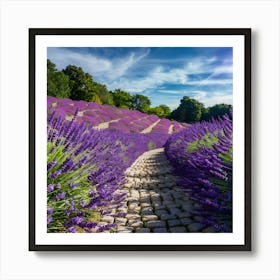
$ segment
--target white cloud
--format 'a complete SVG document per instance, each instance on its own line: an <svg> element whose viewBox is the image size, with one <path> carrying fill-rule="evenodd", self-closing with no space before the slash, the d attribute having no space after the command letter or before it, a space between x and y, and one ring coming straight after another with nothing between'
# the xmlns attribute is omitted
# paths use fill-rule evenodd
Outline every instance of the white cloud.
<svg viewBox="0 0 280 280"><path fill-rule="evenodd" d="M209 74L209 75L206 79L216 76L220 74L228 73L232 73L232 64L228 62L223 61L219 61L218 65L217 62L218 61L216 57L207 58L203 57L199 57L187 62L184 68L188 74Z"/></svg>
<svg viewBox="0 0 280 280"><path fill-rule="evenodd" d="M200 81L197 81L197 85L200 86L211 85L218 84L216 85L223 84L230 84L232 83L232 79L219 79L221 80L212 79L212 78L221 74L225 74L232 73L232 65L223 65L215 68L213 70L212 74L211 74L207 77L204 79Z"/></svg>
<svg viewBox="0 0 280 280"><path fill-rule="evenodd" d="M191 85L195 85L198 87L202 86L215 85L222 85L231 84L233 80L229 79L212 79L215 77L221 74L228 74L232 73L232 63L229 61L224 60L221 65L220 63L219 65L212 64L217 62L217 58L215 57L207 58L199 57L201 58L197 58L192 61L188 62L185 67L187 73L190 74L209 74L206 78L199 80L191 81L187 84Z"/></svg>
<svg viewBox="0 0 280 280"><path fill-rule="evenodd" d="M195 58L194 58L186 60L186 62L184 68L186 70L187 74L198 74L213 73L215 70L216 69L220 67L213 64L217 62L217 58L215 57L209 57L211 58L205 57L197 57Z"/></svg>
<svg viewBox="0 0 280 280"><path fill-rule="evenodd" d="M232 84L232 79L212 79L208 77L206 79L202 80L192 81L187 84L190 85L205 86L212 85L228 85Z"/></svg>
<svg viewBox="0 0 280 280"><path fill-rule="evenodd" d="M181 91L176 90L164 89L157 89L157 92L169 94L181 94Z"/></svg>
<svg viewBox="0 0 280 280"><path fill-rule="evenodd" d="M214 69L214 73L212 74L216 75L224 73L232 73L232 65L222 65L220 66L219 66Z"/></svg>
<svg viewBox="0 0 280 280"><path fill-rule="evenodd" d="M49 48L48 51L48 58L54 62L59 70L64 69L67 65L72 64L83 68L84 71L90 73L94 78L98 78L110 81L121 77L134 65L143 58L148 55L149 51L148 49L145 53L135 53L133 52L124 57L120 58L110 59L101 58L88 53L79 53L72 50L59 48Z"/></svg>
<svg viewBox="0 0 280 280"><path fill-rule="evenodd" d="M222 103L228 104L232 104L232 93L229 91L221 92L217 91L212 92L200 91L194 91L196 92L191 92L192 94L192 98L193 98L204 104L207 107Z"/></svg>
<svg viewBox="0 0 280 280"><path fill-rule="evenodd" d="M48 51L48 58L54 62L59 70L64 69L67 65L71 64L72 65L76 65L83 68L83 70L87 72L92 73L94 68L94 74L96 73L100 73L105 72L112 68L112 63L108 60L93 56L89 54L83 54L70 50L68 50L60 48L49 48Z"/></svg>
<svg viewBox="0 0 280 280"><path fill-rule="evenodd" d="M132 92L142 92L148 89L152 89L167 83L182 85L197 86L197 87L206 86L215 86L232 85L232 79L215 79L207 78L203 80L188 81L188 76L183 69L176 69L169 71L165 71L161 68L156 68L145 77L141 78L133 78L131 79L123 78L116 80L108 85L110 89L121 88L127 91ZM172 90L172 93L178 93L179 91ZM165 90L160 90L163 92L168 92Z"/></svg>
<svg viewBox="0 0 280 280"><path fill-rule="evenodd" d="M109 69L112 71L107 71L107 76L111 79L115 79L119 77L122 77L128 70L130 68L134 65L139 61L145 57L149 54L149 50L146 51L146 52L142 54L130 53L129 56L126 57L113 60L112 69Z"/></svg>
<svg viewBox="0 0 280 280"><path fill-rule="evenodd" d="M218 62L216 57L207 58L203 57L198 57L200 58L188 59L183 66L169 70L160 65L160 64L148 72L145 77L138 78L132 77L129 78L123 77L120 79L116 79L110 83L108 85L110 89L121 88L127 91L136 93L143 92L146 90L160 87L161 86L166 83L176 84L181 85L186 85L197 86L198 89L200 86L217 85L228 85L232 84L232 79L215 79L215 75L216 76L223 73L232 73L232 66L228 64L220 64L218 65L212 64ZM189 81L188 75L193 74L209 74L206 78L199 80Z"/></svg>
<svg viewBox="0 0 280 280"><path fill-rule="evenodd" d="M183 84L183 85L187 84L187 75L184 69L174 69L167 71L161 66L157 66L144 77L142 78L133 78L129 79L125 78L121 78L112 82L108 85L110 89L121 88L127 91L134 92L142 92L148 89L152 89L165 83L172 83Z"/></svg>
<svg viewBox="0 0 280 280"><path fill-rule="evenodd" d="M172 84L188 86L192 86L192 92L188 92L188 95L192 93L194 98L200 101L208 107L220 103L232 104L232 96L231 92L208 92L200 90L205 86L213 86L218 87L232 84L232 79L222 79L218 77L219 74L228 73L232 73L232 65L231 61L220 61L215 57L197 57L185 60L183 64L178 61L178 68L172 68L164 67L165 63L160 60L151 64L149 59L145 62L149 63L149 70L141 77L134 77L133 68L138 62L142 60L149 54L149 49L144 52L129 52L126 56L109 59L99 57L93 54L77 52L73 50L58 48L50 48L48 51L48 57L56 64L58 69L62 69L68 65L73 64L82 67L84 71L90 73L96 81L101 81L107 85L110 90L120 88L131 93L153 92L153 90L162 93L161 100L158 100L159 104L165 100L165 94L184 94L182 90L164 89L164 84ZM179 101L166 96L171 101L168 105L173 109L179 105ZM197 75L197 80L189 80L188 75ZM199 75L203 75L204 79L199 79Z"/></svg>
<svg viewBox="0 0 280 280"><path fill-rule="evenodd" d="M180 104L180 102L181 98L177 98L175 99L169 96L165 96L163 95L159 98L154 100L152 104L152 107L159 106L159 105L164 104L166 105L172 110L176 109Z"/></svg>

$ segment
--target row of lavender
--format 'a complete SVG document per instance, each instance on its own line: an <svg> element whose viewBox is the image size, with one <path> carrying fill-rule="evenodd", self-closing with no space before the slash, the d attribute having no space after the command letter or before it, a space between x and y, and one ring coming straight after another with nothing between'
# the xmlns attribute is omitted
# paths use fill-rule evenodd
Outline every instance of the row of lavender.
<svg viewBox="0 0 280 280"><path fill-rule="evenodd" d="M168 158L174 167L176 171L182 178L180 183L186 190L190 194L190 198L195 202L196 207L193 212L202 217L201 222L215 227L222 232L232 232L232 122L231 117L225 115L222 119L209 122L198 123L171 136L165 145L165 151Z"/></svg>
<svg viewBox="0 0 280 280"><path fill-rule="evenodd" d="M119 191L124 181L124 172L135 160L140 155L149 149L163 146L167 139L166 133L161 135L152 133L147 134L133 133L125 134L119 131L113 131L108 129L102 130L97 130L76 121L78 112L74 112L74 116L71 121L67 121L60 115L55 112L48 116L48 122L47 129L48 135L47 158L47 198L48 232L100 232L108 230L116 225L112 224L105 225L99 224L100 216L109 212L114 208L125 198L123 193ZM121 211L114 214L120 216L125 215Z"/></svg>
<svg viewBox="0 0 280 280"><path fill-rule="evenodd" d="M65 98L61 99L49 96L47 98L48 109L55 109L57 114L67 119L71 119L75 113L76 107L80 110L76 120L78 122L85 122L91 126L98 126L100 123L114 121L108 124L110 129L119 130L126 133L131 132L140 132L147 128L157 121L160 117L153 115L145 114L136 110L131 110L123 108L119 108L107 105L102 105L92 102L76 101ZM161 119L159 123L153 128L153 132L166 133L170 133L169 129L172 125L172 133L180 130L187 126L187 124L169 120L167 119Z"/></svg>

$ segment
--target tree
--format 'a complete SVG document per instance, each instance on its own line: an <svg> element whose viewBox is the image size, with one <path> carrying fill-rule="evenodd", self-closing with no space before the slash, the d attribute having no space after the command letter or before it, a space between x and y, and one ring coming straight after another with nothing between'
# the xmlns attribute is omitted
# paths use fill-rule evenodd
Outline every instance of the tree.
<svg viewBox="0 0 280 280"><path fill-rule="evenodd" d="M165 114L164 113L163 109L158 106L156 107L150 108L148 111L149 114L153 114L158 116L161 117Z"/></svg>
<svg viewBox="0 0 280 280"><path fill-rule="evenodd" d="M170 108L166 105L162 104L160 105L149 109L148 112L150 114L154 114L162 118L165 118L169 116L171 111L170 112Z"/></svg>
<svg viewBox="0 0 280 280"><path fill-rule="evenodd" d="M100 99L102 104L114 105L113 97L111 92L109 92L106 86L106 85L95 82L93 88L94 92L98 95Z"/></svg>
<svg viewBox="0 0 280 280"><path fill-rule="evenodd" d="M53 72L57 71L56 66L54 63L52 63L50 59L47 59L47 70L51 72Z"/></svg>
<svg viewBox="0 0 280 280"><path fill-rule="evenodd" d="M102 102L100 98L97 94L93 93L89 102L93 102L98 104L102 104Z"/></svg>
<svg viewBox="0 0 280 280"><path fill-rule="evenodd" d="M185 122L189 123L193 123L201 120L202 112L204 108L204 105L196 100L190 98L186 96L185 96L179 101L181 102L178 108L171 112L171 118L176 120Z"/></svg>
<svg viewBox="0 0 280 280"><path fill-rule="evenodd" d="M158 106L158 107L162 109L164 113L162 117L168 117L170 115L171 111L169 107L167 105L162 104Z"/></svg>
<svg viewBox="0 0 280 280"><path fill-rule="evenodd" d="M59 71L56 69L56 65L53 63L48 59L47 62L47 95L48 95L60 98L66 98L70 96L69 78L63 72Z"/></svg>
<svg viewBox="0 0 280 280"><path fill-rule="evenodd" d="M101 103L98 95L96 92L95 87L95 83L92 78L93 77L89 74L84 72L81 68L74 65L68 65L63 71L63 73L67 75L69 77L70 83L70 98L74 100L83 100L93 102Z"/></svg>
<svg viewBox="0 0 280 280"><path fill-rule="evenodd" d="M215 119L222 116L226 114L229 114L230 116L230 112L232 108L232 105L224 104L217 104L211 107L206 108L203 113L201 119L207 121L213 118Z"/></svg>
<svg viewBox="0 0 280 280"><path fill-rule="evenodd" d="M230 114L231 108L232 110L232 105L224 104L225 103L221 104L217 104L213 106L208 108L209 112L209 119L213 118L217 118L226 114Z"/></svg>
<svg viewBox="0 0 280 280"><path fill-rule="evenodd" d="M112 93L113 99L113 101L116 107L125 108L130 108L131 106L131 100L132 98L130 94L126 92L119 89L117 89Z"/></svg>
<svg viewBox="0 0 280 280"><path fill-rule="evenodd" d="M137 94L135 95L133 95L131 101L131 109L138 110L145 113L146 111L147 113L150 107L151 103L151 102L148 97L143 95Z"/></svg>
<svg viewBox="0 0 280 280"><path fill-rule="evenodd" d="M210 120L209 108L204 108L202 112L201 120L206 120L204 121Z"/></svg>

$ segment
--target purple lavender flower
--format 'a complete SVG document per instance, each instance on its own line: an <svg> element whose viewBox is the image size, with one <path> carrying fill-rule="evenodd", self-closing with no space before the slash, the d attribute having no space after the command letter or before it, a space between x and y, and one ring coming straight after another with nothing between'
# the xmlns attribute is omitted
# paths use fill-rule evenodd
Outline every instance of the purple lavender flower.
<svg viewBox="0 0 280 280"><path fill-rule="evenodd" d="M50 151L50 155L51 154L55 151L56 147L54 146L53 146Z"/></svg>
<svg viewBox="0 0 280 280"><path fill-rule="evenodd" d="M53 102L57 103L55 110L51 111L52 116L48 118L48 142L55 146L53 154L57 153L56 163L53 167L54 162L48 162L49 171L48 176L48 184L53 185L56 192L48 194L48 199L54 207L54 213L62 213L61 217L57 214L54 219L61 219L55 222L62 224L67 229L74 226L90 226L87 221L89 212L88 209L95 209L103 214L107 213L106 209L120 202L125 199L125 194L117 194L116 191L122 187L124 180L124 172L141 154L148 150L150 142L154 148L162 147L169 136L165 133L152 133L144 134L138 133L155 122L158 118L155 116L134 112L127 110L123 113L109 106L106 108L100 105L86 102L81 104L69 99L59 99L53 98ZM126 119L125 123L133 122L137 128L137 133L132 133L126 134L129 130L129 126L124 127L125 133L108 129L102 130L97 130L91 127L90 122L95 125L103 121L109 121L113 115L112 110L117 118L121 117ZM70 197L77 186L77 178L79 178L79 188L81 188L81 195L75 199ZM76 103L82 106L87 123L83 123L83 116L77 116ZM71 121L66 121L64 118L67 112L75 115ZM161 122L165 131L170 123L169 119ZM57 212L55 207L60 207L66 204L66 208ZM100 114L95 112L90 112L89 108L99 110ZM79 217L85 220L70 220L74 217ZM111 110L110 114L105 110ZM63 153L63 157L58 153ZM55 165L55 171L52 169ZM51 232L51 226L48 231ZM59 191L60 187L63 192Z"/></svg>
<svg viewBox="0 0 280 280"><path fill-rule="evenodd" d="M95 222L83 222L79 223L79 226L83 228L87 228L91 229L96 227L97 225L97 223Z"/></svg>
<svg viewBox="0 0 280 280"><path fill-rule="evenodd" d="M111 213L113 211L109 209L101 209L100 212L101 215L106 215Z"/></svg>
<svg viewBox="0 0 280 280"><path fill-rule="evenodd" d="M86 204L82 199L79 203L79 204L83 209L86 205Z"/></svg>
<svg viewBox="0 0 280 280"><path fill-rule="evenodd" d="M48 215L47 218L47 225L48 225L53 221L53 217L50 215Z"/></svg>
<svg viewBox="0 0 280 280"><path fill-rule="evenodd" d="M62 171L60 170L58 170L56 171L51 174L50 173L50 178L53 179L53 180L58 178L62 173Z"/></svg>
<svg viewBox="0 0 280 280"><path fill-rule="evenodd" d="M214 226L220 231L227 232L231 231L232 215L232 121L229 117L225 116L219 120L213 120L210 122L197 123L171 136L167 141L165 145L165 150L167 158L169 159L177 174L181 177L180 184L185 188L189 195L191 200L200 205L197 210L196 214L205 218L205 223ZM213 141L210 142L211 136Z"/></svg>
<svg viewBox="0 0 280 280"><path fill-rule="evenodd" d="M74 227L69 227L68 230L69 233L75 233L76 232L76 228Z"/></svg>
<svg viewBox="0 0 280 280"><path fill-rule="evenodd" d="M54 186L51 184L50 183L47 187L47 192L50 192L54 191Z"/></svg>
<svg viewBox="0 0 280 280"><path fill-rule="evenodd" d="M52 214L53 212L54 207L51 207L47 209L47 214Z"/></svg>
<svg viewBox="0 0 280 280"><path fill-rule="evenodd" d="M54 160L47 164L47 172L49 172L57 163L57 162L54 158Z"/></svg>
<svg viewBox="0 0 280 280"><path fill-rule="evenodd" d="M63 191L63 192L60 193L56 195L53 199L55 201L59 201L65 198L66 194L67 193Z"/></svg>
<svg viewBox="0 0 280 280"><path fill-rule="evenodd" d="M109 230L117 225L115 224L106 224L108 225L100 226L97 231L97 232L101 232Z"/></svg>
<svg viewBox="0 0 280 280"><path fill-rule="evenodd" d="M74 183L72 182L68 184L68 185L70 189L74 189L76 187L80 185L78 183Z"/></svg>
<svg viewBox="0 0 280 280"><path fill-rule="evenodd" d="M71 217L68 221L64 222L64 226L67 228L69 228L73 226L78 225L82 222L83 222L83 220L84 218L79 216L75 216L77 217L72 218Z"/></svg>

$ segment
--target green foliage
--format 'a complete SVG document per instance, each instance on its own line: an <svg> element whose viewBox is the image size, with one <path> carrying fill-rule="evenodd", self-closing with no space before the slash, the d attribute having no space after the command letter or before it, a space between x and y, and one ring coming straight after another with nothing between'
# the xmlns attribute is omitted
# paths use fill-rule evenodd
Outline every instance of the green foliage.
<svg viewBox="0 0 280 280"><path fill-rule="evenodd" d="M171 112L169 107L166 105L162 104L162 105L157 106L149 109L148 112L150 114L154 114L162 118L166 118L169 117L170 113Z"/></svg>
<svg viewBox="0 0 280 280"><path fill-rule="evenodd" d="M179 107L173 111L172 110L171 117L173 119L189 123L193 123L201 120L202 112L204 108L204 105L196 100L190 98L184 95L183 99L181 99Z"/></svg>
<svg viewBox="0 0 280 280"><path fill-rule="evenodd" d="M171 112L170 108L166 105L162 104L158 106L151 108L151 102L148 97L140 94L131 95L131 94L120 89L117 89L112 92L107 89L106 85L95 82L90 74L84 72L82 68L74 65L68 65L64 70L60 71L57 70L55 64L48 59L47 62L47 93L48 95L60 98L69 98L73 100L82 100L90 102L94 102L100 104L106 104L117 107L138 110L144 113L154 114L162 118L168 118L183 122L192 123L204 120L209 120L213 118L217 118L225 114L229 114L232 108L232 105L222 104L217 104L206 109L203 104L194 99L184 96L181 100L179 107Z"/></svg>
<svg viewBox="0 0 280 280"><path fill-rule="evenodd" d="M106 85L94 82L93 90L95 93L99 98L101 103L104 104L110 105L114 105L113 96L111 92L110 93L106 86Z"/></svg>
<svg viewBox="0 0 280 280"><path fill-rule="evenodd" d="M228 152L229 153L224 154L220 153L219 156L221 158L227 163L229 163L233 160L232 159L233 148L231 147Z"/></svg>
<svg viewBox="0 0 280 280"><path fill-rule="evenodd" d="M186 152L190 153L202 147L203 146L211 147L216 143L218 142L218 138L217 135L213 134L205 134L201 139L193 141L194 142L188 142L186 149Z"/></svg>
<svg viewBox="0 0 280 280"><path fill-rule="evenodd" d="M158 116L161 117L164 113L164 111L160 108L158 106L156 107L150 108L148 111L149 114L153 114Z"/></svg>
<svg viewBox="0 0 280 280"><path fill-rule="evenodd" d="M95 102L99 104L103 104L114 105L113 97L111 92L109 92L106 86L102 84L95 82L90 74L83 71L81 67L78 67L74 65L68 65L65 69L61 71L57 71L55 64L48 59L47 64L48 95L49 95L61 98L69 98L73 100L82 100L90 102Z"/></svg>
<svg viewBox="0 0 280 280"><path fill-rule="evenodd" d="M99 96L95 93L94 93L91 98L90 102L94 102L98 104L102 104L102 102Z"/></svg>
<svg viewBox="0 0 280 280"><path fill-rule="evenodd" d="M226 114L229 114L232 108L232 106L227 104L217 104L211 107L207 108L207 113L204 113L203 117L202 115L202 120L210 120L212 118L217 118L222 116Z"/></svg>
<svg viewBox="0 0 280 280"><path fill-rule="evenodd" d="M132 96L127 92L121 90L121 89L117 89L112 93L113 99L113 101L116 107L125 108L130 108L131 106L131 102Z"/></svg>
<svg viewBox="0 0 280 280"><path fill-rule="evenodd" d="M143 95L137 94L135 95L133 95L131 101L131 109L138 110L142 112L146 113L148 112L150 108L151 102L148 97Z"/></svg>
<svg viewBox="0 0 280 280"><path fill-rule="evenodd" d="M85 221L100 221L100 214L98 211L88 210L80 206L79 201L84 200L87 204L89 201L88 190L92 187L90 182L87 180L88 172L95 167L88 165L83 165L78 169L68 173L65 173L55 179L50 179L49 175L57 170L63 163L67 159L68 155L63 152L65 147L62 143L55 149L53 153L50 152L53 147L55 147L55 144L48 142L47 147L47 162L48 164L54 160L58 161L57 162L56 166L51 169L47 174L48 181L47 184L55 187L53 191L47 193L47 203L48 209L53 209L53 221L48 228L48 232L66 232L65 228L62 224L70 218L64 213L75 203L75 207L77 207L77 212L81 211L85 212ZM65 199L57 201L53 198L61 192L65 192ZM80 156L79 154L78 156L74 157L73 160L78 164ZM70 183L78 185L74 188L72 190L69 186Z"/></svg>
<svg viewBox="0 0 280 280"><path fill-rule="evenodd" d="M211 119L210 116L209 112L209 108L204 108L202 111L201 121L202 120L206 120L204 121L209 120Z"/></svg>
<svg viewBox="0 0 280 280"><path fill-rule="evenodd" d="M168 117L169 116L171 112L170 108L166 105L164 104L160 104L162 105L157 106L163 110L164 114L162 117Z"/></svg>
<svg viewBox="0 0 280 280"><path fill-rule="evenodd" d="M82 68L72 65L68 65L63 71L63 73L67 75L69 77L70 83L69 82L71 92L70 93L70 98L73 100L82 100L89 101L98 100L97 95L98 97L98 95L95 90L95 84L90 74L86 73L82 70Z"/></svg>
<svg viewBox="0 0 280 280"><path fill-rule="evenodd" d="M57 70L55 64L54 64L49 60L47 60L47 93L48 95L60 98L65 98L69 97L70 94L69 79L63 72Z"/></svg>
<svg viewBox="0 0 280 280"><path fill-rule="evenodd" d="M230 115L230 111L232 110L232 105L224 104L217 104L211 107L205 108L203 104L194 99L184 96L178 108L176 109L171 113L169 118L174 119L174 120L183 122L192 123L200 121L208 121L212 119L213 118L215 119L222 116L226 114Z"/></svg>
<svg viewBox="0 0 280 280"><path fill-rule="evenodd" d="M51 72L53 72L57 71L56 66L55 64L50 61L52 60L47 59L47 70Z"/></svg>

